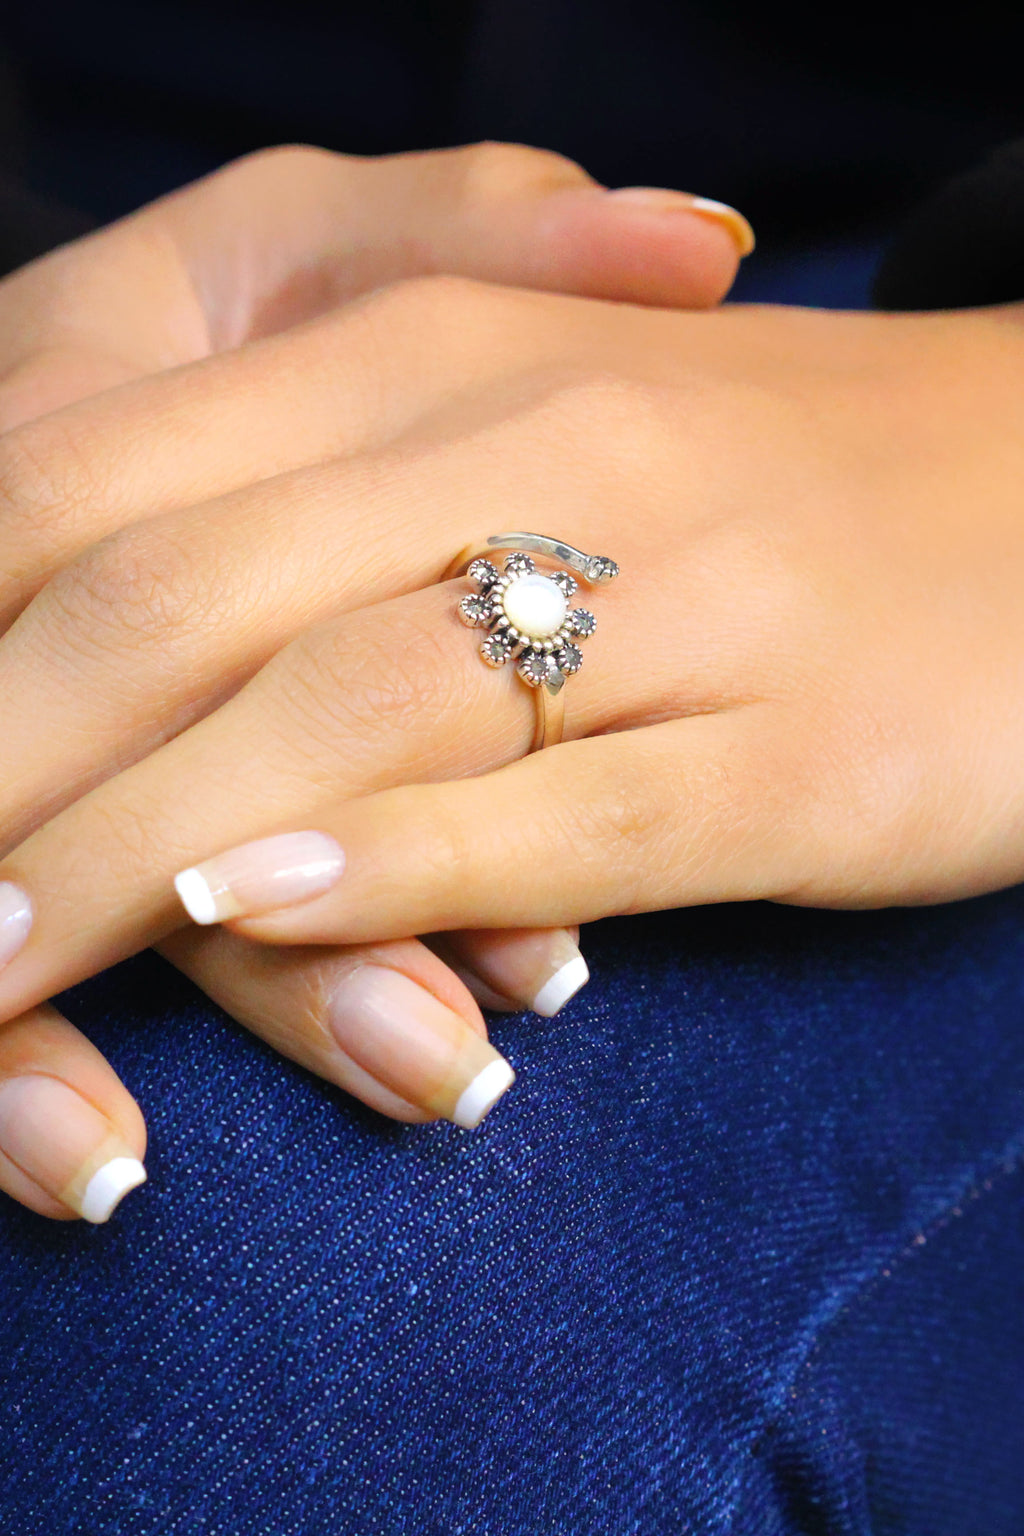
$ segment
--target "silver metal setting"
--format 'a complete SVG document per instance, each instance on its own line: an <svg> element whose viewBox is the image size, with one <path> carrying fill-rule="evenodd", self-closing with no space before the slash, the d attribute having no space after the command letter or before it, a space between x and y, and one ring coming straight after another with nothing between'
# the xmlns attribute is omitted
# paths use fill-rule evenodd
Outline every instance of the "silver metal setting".
<svg viewBox="0 0 1024 1536"><path fill-rule="evenodd" d="M457 614L466 625L489 631L479 650L486 665L498 668L514 662L519 676L537 695L537 728L531 750L558 742L562 735L564 708L561 693L567 678L579 671L584 659L578 643L594 634L597 620L588 609L568 606L581 580L591 586L606 583L619 575L619 566L607 557L589 555L559 540L527 532L509 532L490 536L484 545L463 551L445 575L467 575L478 589L460 600ZM562 566L556 571L538 570L533 554ZM485 554L508 549L501 571ZM564 615L555 622L550 615L564 609ZM529 622L531 606L538 616Z"/></svg>

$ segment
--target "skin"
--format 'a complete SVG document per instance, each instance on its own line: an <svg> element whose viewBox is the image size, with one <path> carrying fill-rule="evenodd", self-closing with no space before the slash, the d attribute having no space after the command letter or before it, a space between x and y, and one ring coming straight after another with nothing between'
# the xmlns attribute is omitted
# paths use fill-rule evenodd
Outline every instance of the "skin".
<svg viewBox="0 0 1024 1536"><path fill-rule="evenodd" d="M8 852L0 876L30 892L37 918L27 944L0 976L0 1016L11 1017L122 956L159 941L217 995L218 975L245 973L240 944L269 943L267 967L312 964L302 946L407 944L438 931L549 927L684 903L758 898L841 907L943 901L1024 878L1024 608L1021 604L1024 334L1019 307L931 316L861 316L754 308L690 314L510 288L464 276L405 280L193 370L144 380L19 429L25 522L69 524L52 486L78 485L77 506L134 506L105 538L64 554L0 646L0 666L12 722L33 707L49 724L0 743L0 773L17 815L43 800L49 817ZM620 561L622 577L586 599L600 626L567 693L568 741L528 758L533 702L513 673L487 670L454 610L466 583L437 583L452 552L508 524L547 530ZM170 883L176 870L256 837L311 827L334 835L348 858L343 878L323 897L222 931L186 929ZM151 500L179 461L189 485L215 478L239 441L304 445L302 462L231 483L155 511ZM302 1030L278 1043L316 1066ZM338 390L334 410L317 414L324 387ZM46 492L23 466L44 465ZM324 360L344 356L340 382Z"/></svg>
<svg viewBox="0 0 1024 1536"><path fill-rule="evenodd" d="M211 559L195 577L221 584L239 527L228 507L250 501L254 487L382 447L419 420L422 394L405 380L409 356L444 363L449 390L471 387L494 335L441 336L448 313L440 307L432 336L419 310L377 350L373 289L442 273L637 303L708 307L727 292L749 235L738 215L715 216L681 193L608 194L571 161L518 146L480 145L457 151L367 161L301 148L264 152L32 265L0 285L0 647L0 673L18 695L7 703L8 740L0 805L7 849L222 703L329 604L342 611L391 592L389 581L304 593L300 560L279 603L267 580L277 556L268 544L262 574L240 566L202 620L171 613L177 581L161 555L147 574L127 546L152 534L167 556L191 526ZM325 1046L324 1009L339 980L360 964L385 965L412 979L483 1036L484 1020L469 990L503 956L531 956L547 939L537 928L489 934L468 926L430 948L416 939L278 953L226 933L168 935L163 951L238 1018L290 1055L398 1119L431 1119ZM68 1083L106 1117L123 1154L144 1155L146 1129L137 1105L93 1047L51 1008L34 1008L0 1026L0 1081L33 1073ZM68 1219L76 1211L0 1152L0 1187L43 1215ZM201 524L228 536L219 556ZM358 332L358 368L344 353ZM155 605L139 625L146 586ZM526 1001L511 990L506 1007Z"/></svg>

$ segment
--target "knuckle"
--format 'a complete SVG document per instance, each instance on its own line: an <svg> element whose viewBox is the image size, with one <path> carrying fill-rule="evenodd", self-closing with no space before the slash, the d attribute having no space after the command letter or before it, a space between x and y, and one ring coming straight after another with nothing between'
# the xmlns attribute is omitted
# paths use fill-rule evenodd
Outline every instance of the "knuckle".
<svg viewBox="0 0 1024 1536"><path fill-rule="evenodd" d="M522 339L536 323L535 294L454 273L422 273L382 286L346 307L339 321L349 345L361 348L361 354L380 360L382 365L392 363L396 353L408 352L413 368L449 357L462 355L468 347L476 357L487 358L489 368L507 355L508 345Z"/></svg>
<svg viewBox="0 0 1024 1536"><path fill-rule="evenodd" d="M94 545L53 578L46 590L50 602L62 619L105 644L116 638L172 644L201 625L212 607L205 599L193 551L171 530L145 525L118 531Z"/></svg>
<svg viewBox="0 0 1024 1536"><path fill-rule="evenodd" d="M772 826L787 812L784 803L775 815L771 786L763 783L753 754L735 743L729 755L689 754L675 767L666 759L639 772L637 761L602 765L600 780L566 809L567 827L586 879L594 890L609 892L609 911L636 912L658 905L677 905L684 892L717 887L732 860L743 861L744 853L764 841L764 826Z"/></svg>
<svg viewBox="0 0 1024 1536"><path fill-rule="evenodd" d="M87 434L75 430L57 415L20 426L0 437L0 521L6 534L15 535L23 553L36 550L40 545L61 545L85 520L90 509L103 498L102 478L97 476Z"/></svg>
<svg viewBox="0 0 1024 1536"><path fill-rule="evenodd" d="M591 179L575 162L555 152L516 143L484 141L450 151L455 163L461 200L471 205L490 202L522 194L549 191L589 184Z"/></svg>
<svg viewBox="0 0 1024 1536"><path fill-rule="evenodd" d="M55 913L81 930L83 922L83 890L95 890L98 850L102 850L102 866L112 888L140 893L154 893L154 870L179 868L191 856L186 843L165 836L159 804L154 796L133 795L130 806L121 796L107 792L104 786L89 803L88 812L78 815L78 835L60 846L61 881L52 894Z"/></svg>
<svg viewBox="0 0 1024 1536"><path fill-rule="evenodd" d="M348 157L322 147L300 143L284 143L255 150L232 161L217 174L227 180L248 180L252 178L285 182L310 175L320 175L344 162Z"/></svg>
<svg viewBox="0 0 1024 1536"><path fill-rule="evenodd" d="M448 917L461 912L474 888L474 872L479 881L479 859L474 850L472 830L460 808L458 798L444 791L426 796L413 788L395 791L404 803L401 819L403 845L415 850L416 885L423 895L425 906Z"/></svg>
<svg viewBox="0 0 1024 1536"><path fill-rule="evenodd" d="M584 461L600 466L600 473L635 486L638 463L672 462L679 452L678 404L667 387L632 379L615 372L588 368L560 370L537 390L535 409L537 422L546 440L561 443L573 454L584 456Z"/></svg>
<svg viewBox="0 0 1024 1536"><path fill-rule="evenodd" d="M635 772L606 765L594 794L581 794L560 810L567 824L559 828L558 843L575 848L586 880L596 889L608 888L608 868L615 869L615 907L626 913L638 909L649 895L651 862L670 841L667 831L678 817L678 808L660 784L639 778Z"/></svg>
<svg viewBox="0 0 1024 1536"><path fill-rule="evenodd" d="M489 293L488 286L467 277L448 273L429 273L404 279L375 290L365 299L360 307L363 317L372 327L392 336L397 331L420 330L426 322L433 328L437 326L463 325L474 311L480 308L484 295Z"/></svg>
<svg viewBox="0 0 1024 1536"><path fill-rule="evenodd" d="M827 887L834 902L844 905L877 904L879 894L912 890L916 870L922 866L922 851L936 848L936 826L951 830L954 844L959 831L956 814L936 819L934 785L929 784L917 734L904 710L865 700L851 718L835 717L820 725L812 779L808 773L801 784L805 826L815 855L806 866L817 871L816 884ZM970 803L970 786L965 783L953 802L961 807ZM949 868L950 851L947 847L940 856Z"/></svg>
<svg viewBox="0 0 1024 1536"><path fill-rule="evenodd" d="M403 614L400 635L396 635L394 621L383 623L369 611L362 623L357 616L342 624L313 628L294 640L278 658L284 674L281 692L291 726L297 723L308 742L316 744L335 760L339 741L345 741L346 750L379 754L383 742L390 742L394 768L411 760L426 762L437 750L438 722L459 711L459 679L446 654L441 626Z"/></svg>

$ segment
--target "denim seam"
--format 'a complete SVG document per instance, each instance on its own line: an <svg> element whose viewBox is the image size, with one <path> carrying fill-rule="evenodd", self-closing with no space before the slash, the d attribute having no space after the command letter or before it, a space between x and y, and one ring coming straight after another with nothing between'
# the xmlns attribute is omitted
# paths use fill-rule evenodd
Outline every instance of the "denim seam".
<svg viewBox="0 0 1024 1536"><path fill-rule="evenodd" d="M750 1454L768 1429L788 1412L800 1377L820 1351L831 1329L872 1297L897 1269L918 1257L932 1239L962 1217L967 1210L1024 1168L1024 1129L1009 1140L999 1154L988 1163L984 1175L976 1170L963 1181L959 1193L945 1201L921 1229L852 1281L842 1298L824 1302L812 1317L809 1336L805 1328L802 1344L793 1349L779 1385L767 1403L755 1430L749 1437L729 1493L728 1525L721 1528L723 1536L730 1536L748 1474Z"/></svg>

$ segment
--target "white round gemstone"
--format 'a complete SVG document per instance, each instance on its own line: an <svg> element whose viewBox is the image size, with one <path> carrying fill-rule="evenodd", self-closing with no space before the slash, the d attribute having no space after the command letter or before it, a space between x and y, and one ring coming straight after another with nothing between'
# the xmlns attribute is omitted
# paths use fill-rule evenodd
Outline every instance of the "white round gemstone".
<svg viewBox="0 0 1024 1536"><path fill-rule="evenodd" d="M567 599L554 580L537 572L516 577L501 595L504 611L510 623L525 636L535 640L541 640L554 635L565 621L568 609Z"/></svg>

